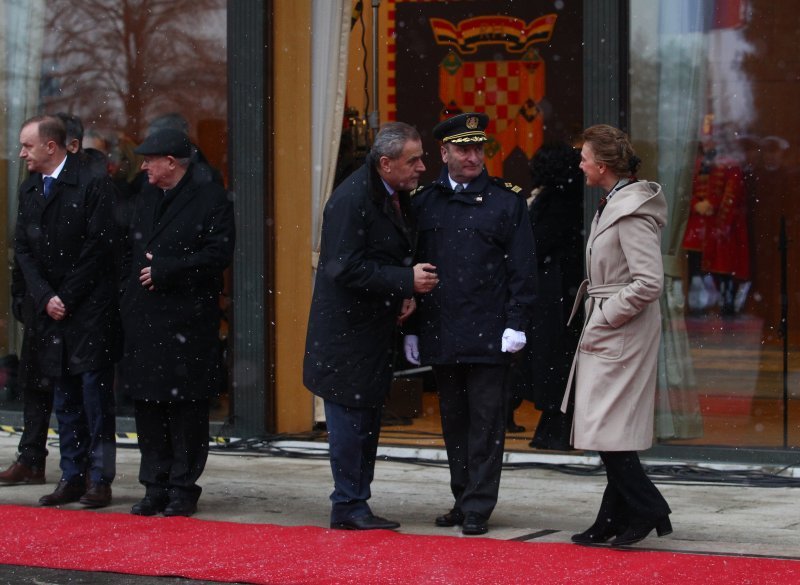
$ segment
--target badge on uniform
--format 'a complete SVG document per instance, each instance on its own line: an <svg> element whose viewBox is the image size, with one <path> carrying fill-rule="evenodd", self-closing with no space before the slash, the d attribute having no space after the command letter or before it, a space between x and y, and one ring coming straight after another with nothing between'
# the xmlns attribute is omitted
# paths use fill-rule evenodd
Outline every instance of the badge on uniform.
<svg viewBox="0 0 800 585"><path fill-rule="evenodd" d="M522 189L522 188L509 182L506 182L505 185L506 187L516 194L518 194Z"/></svg>
<svg viewBox="0 0 800 585"><path fill-rule="evenodd" d="M478 195L475 197L475 201L478 203L482 203L483 199L482 195Z"/></svg>

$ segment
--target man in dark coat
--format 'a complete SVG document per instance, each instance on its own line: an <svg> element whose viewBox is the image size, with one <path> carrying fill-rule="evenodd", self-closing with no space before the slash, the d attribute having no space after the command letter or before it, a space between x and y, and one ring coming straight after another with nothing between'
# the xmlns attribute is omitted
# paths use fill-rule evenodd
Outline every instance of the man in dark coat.
<svg viewBox="0 0 800 585"><path fill-rule="evenodd" d="M231 264L235 242L235 229L232 203L224 188L204 177L195 176L188 135L178 130L164 129L150 135L134 152L144 156L143 169L147 171L149 183L134 200L123 263L121 309L125 341L123 357L118 372L120 388L134 400L135 419L141 458L139 480L145 487L145 497L130 509L136 515L190 516L195 513L201 489L197 482L207 461L209 436L209 400L218 393L220 384L219 299L223 284L223 271Z"/></svg>
<svg viewBox="0 0 800 585"><path fill-rule="evenodd" d="M32 484L41 484L45 482L45 465L47 454L47 438L53 405L53 385L50 377L38 375L35 367L36 361L28 348L32 341L31 336L24 336L21 351L23 359L20 365L18 383L23 395L23 429L18 446L19 456L9 467L0 473L0 483L11 484L25 483ZM71 114L57 113L56 115L64 124L66 135L66 149L68 153L76 153L78 157L78 165L82 168L87 165L91 167L91 172L101 177L107 176L105 166L99 167L84 155L81 146L83 135L83 126L79 117ZM15 318L24 325L26 318L30 319L34 313L31 296L27 295L24 276L15 257L12 267L12 282L11 286L12 310Z"/></svg>
<svg viewBox="0 0 800 585"><path fill-rule="evenodd" d="M23 361L41 384L52 383L59 430L61 479L54 492L39 499L41 505L59 505L76 501L91 507L105 506L111 502L111 484L115 475L115 422L113 384L113 364L118 356L119 323L113 251L115 233L112 212L116 190L107 176L99 176L76 154L66 152L66 132L62 120L51 116L39 116L24 122L20 133L21 155L32 175L20 186L19 208L15 236L15 260L22 274L27 302L23 302L25 330Z"/></svg>
<svg viewBox="0 0 800 585"><path fill-rule="evenodd" d="M334 490L330 497L332 502L331 528L358 530L398 528L398 523L373 515L368 504L380 429L381 409L390 387L395 327L414 310L413 293L430 291L437 283L431 264L412 265L414 234L408 191L416 187L424 168L420 136L414 128L402 123L389 123L378 134L365 164L340 184L329 199L324 210L320 254L308 326L303 375L305 387L324 399Z"/></svg>
<svg viewBox="0 0 800 585"><path fill-rule="evenodd" d="M505 438L506 404L504 381L512 354L522 349L536 290L536 265L533 236L524 197L519 196L520 188L488 175L484 167L487 115L467 112L441 122L432 132L441 143L441 156L445 165L438 179L415 194L411 202L418 218L418 260L435 264L441 284L430 293L419 297L419 307L411 325L420 334L405 337L404 348L409 362L432 364L439 396L443 435L448 456L455 505L451 511L435 519L438 526L462 525L463 534L484 534L497 500Z"/></svg>

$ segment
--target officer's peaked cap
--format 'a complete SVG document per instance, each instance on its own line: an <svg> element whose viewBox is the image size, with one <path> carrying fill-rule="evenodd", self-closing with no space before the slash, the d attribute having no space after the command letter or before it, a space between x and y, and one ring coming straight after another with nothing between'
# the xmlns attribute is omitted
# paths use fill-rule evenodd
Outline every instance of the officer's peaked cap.
<svg viewBox="0 0 800 585"><path fill-rule="evenodd" d="M444 143L480 143L488 141L485 131L489 121L489 117L482 113L469 112L460 114L444 120L434 127L433 132L434 137Z"/></svg>

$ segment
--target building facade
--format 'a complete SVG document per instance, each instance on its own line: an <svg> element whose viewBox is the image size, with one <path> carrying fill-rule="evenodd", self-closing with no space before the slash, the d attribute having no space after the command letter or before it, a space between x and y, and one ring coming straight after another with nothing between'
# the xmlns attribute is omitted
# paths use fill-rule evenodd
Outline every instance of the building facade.
<svg viewBox="0 0 800 585"><path fill-rule="evenodd" d="M106 152L111 173L122 187L135 177L139 162L131 152L155 117L177 112L186 119L192 139L224 177L235 198L238 244L224 299L220 334L226 350L230 384L213 412L219 434L238 437L307 432L315 425L314 402L302 385L301 370L321 207L336 177L362 156L377 124L396 119L415 124L423 135L430 174L439 168L431 128L447 111L478 109L493 116L486 161L490 171L529 189L528 163L540 144L574 141L584 126L603 122L626 128L644 162L640 176L663 184L671 216L662 242L666 283L656 419L656 454L719 460L789 461L800 444L800 282L800 208L796 202L800 164L799 64L793 41L800 27L795 5L788 0L529 0L386 0L371 3L352 0L98 0L80 3L6 0L0 6L0 86L6 106L0 113L2 137L0 242L13 258L12 235L23 168L17 155L19 124L33 114L63 111L80 115L86 130L84 145ZM0 402L0 420L19 425L19 399L13 388L13 357L18 353L21 331L10 313L10 262L0 270L0 349L10 377ZM588 226L600 194L587 190L583 224ZM124 397L119 398L122 429L129 412Z"/></svg>

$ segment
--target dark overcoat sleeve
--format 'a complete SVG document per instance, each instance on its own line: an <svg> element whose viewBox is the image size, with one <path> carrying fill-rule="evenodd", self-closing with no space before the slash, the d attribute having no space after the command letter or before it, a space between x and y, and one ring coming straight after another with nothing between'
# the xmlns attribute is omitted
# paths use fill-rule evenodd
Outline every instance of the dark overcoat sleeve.
<svg viewBox="0 0 800 585"><path fill-rule="evenodd" d="M323 264L326 276L330 278L337 284L355 292L360 292L370 295L398 294L403 298L410 298L413 294L413 270L408 266L398 265L396 257L387 251L385 257L380 248L380 242L370 242L369 237L375 237L376 232L370 229L370 223L375 220L374 210L366 208L371 204L368 198L348 196L333 198L327 205L324 214L323 248L326 252Z"/></svg>
<svg viewBox="0 0 800 585"><path fill-rule="evenodd" d="M22 274L24 283L34 303L34 311L43 312L50 299L56 294L45 276L46 271L42 263L37 257L34 251L34 246L31 240L33 228L26 220L25 207L33 204L28 200L32 196L26 188L27 182L21 186L18 207L18 211L14 237L15 261L19 267Z"/></svg>
<svg viewBox="0 0 800 585"><path fill-rule="evenodd" d="M506 262L508 277L508 295L506 305L506 327L519 331L525 331L528 325L532 309L535 301L537 288L537 272L536 251L531 224L525 199L517 196L513 212L513 218L509 235L506 244Z"/></svg>

